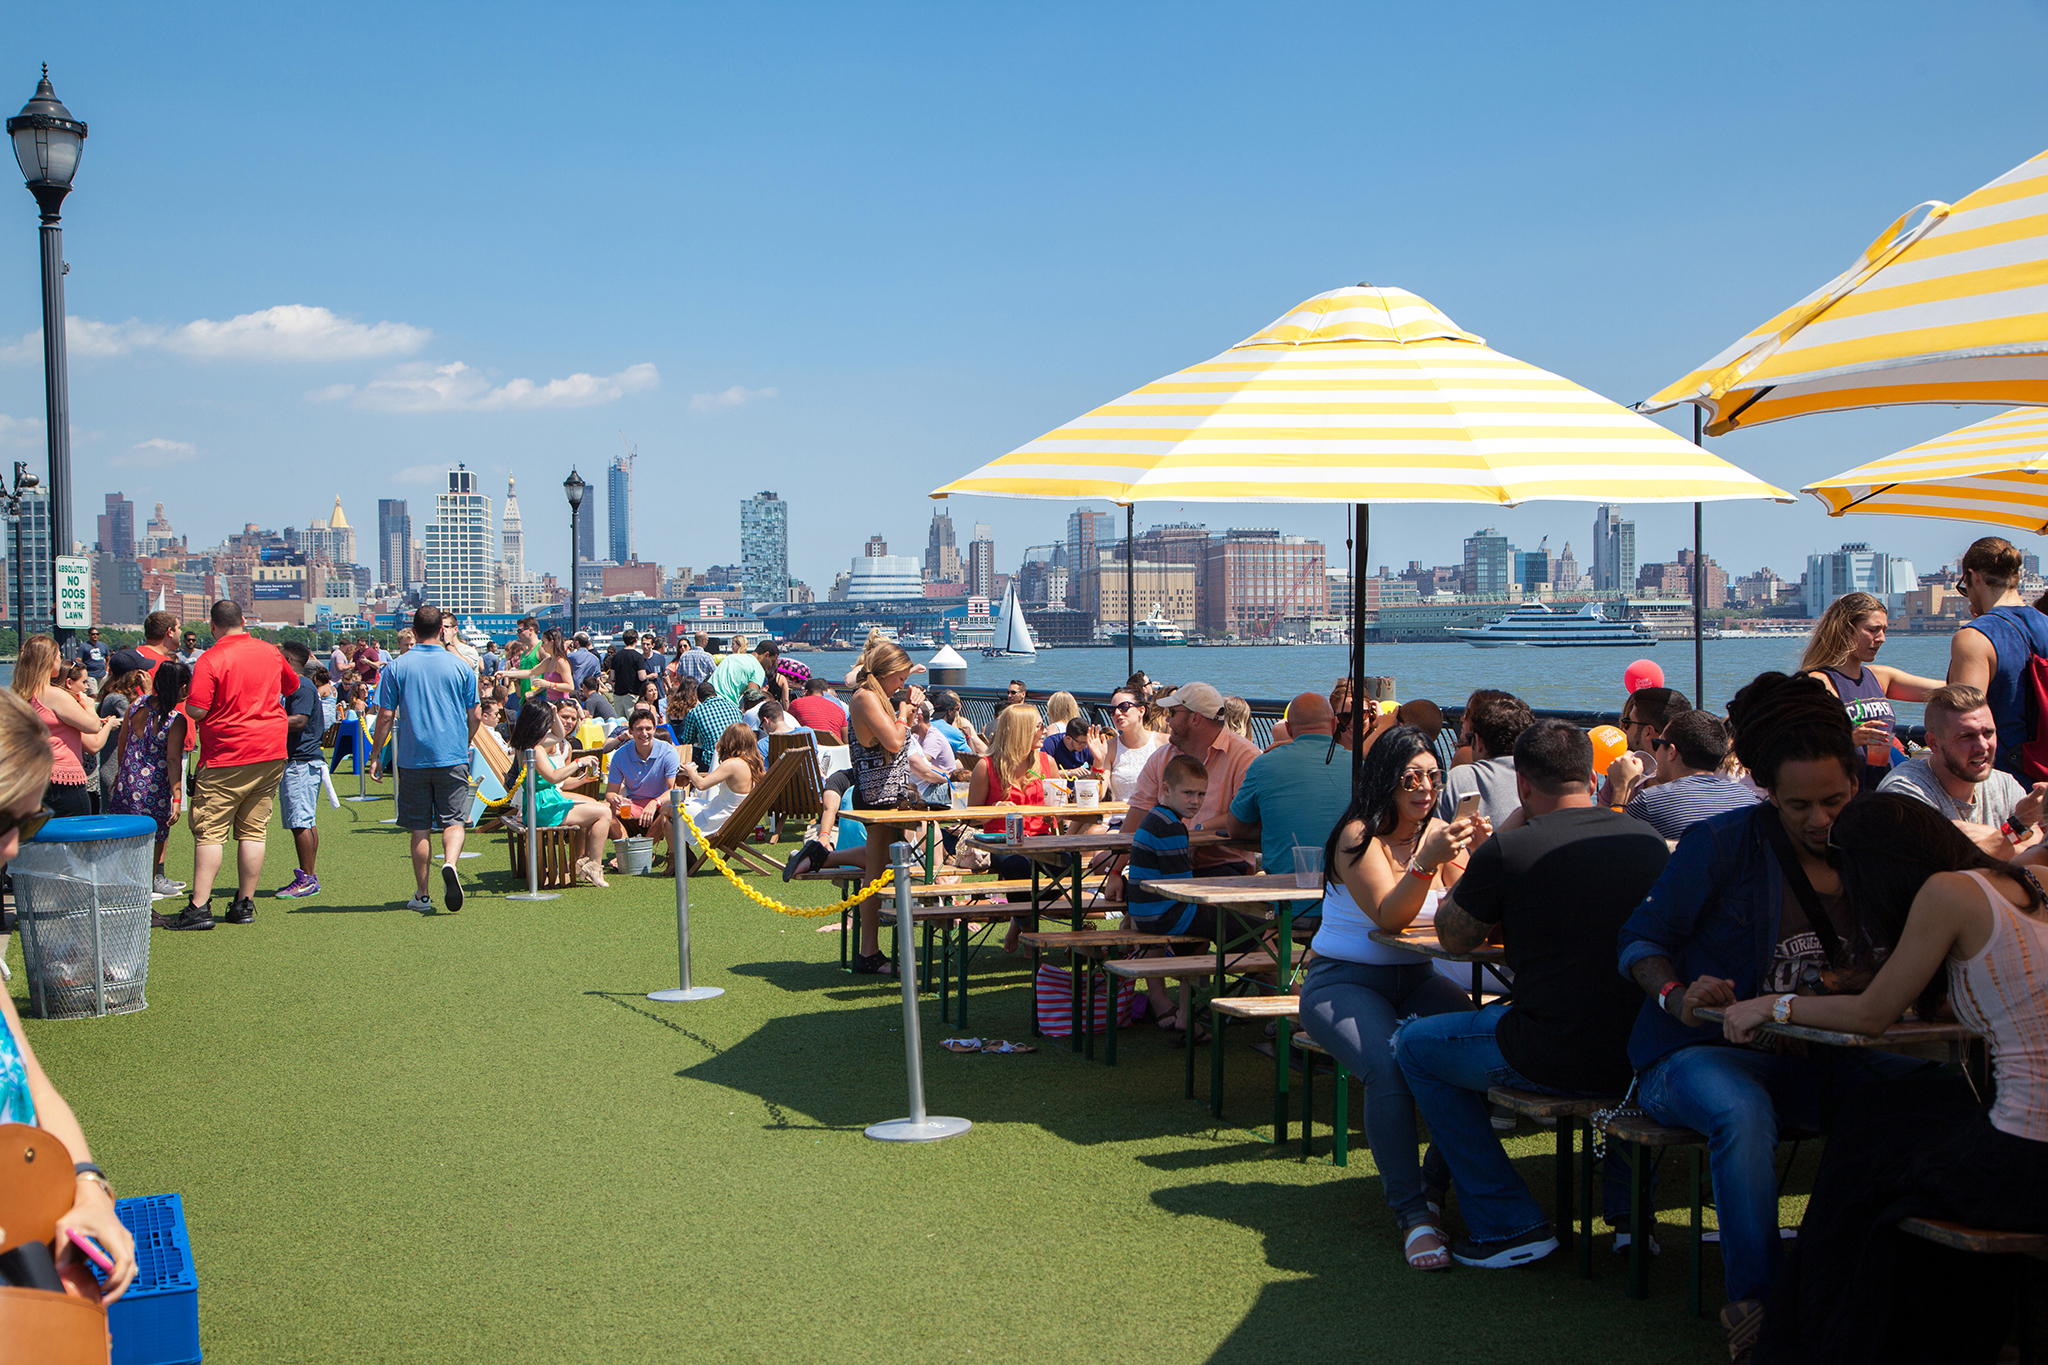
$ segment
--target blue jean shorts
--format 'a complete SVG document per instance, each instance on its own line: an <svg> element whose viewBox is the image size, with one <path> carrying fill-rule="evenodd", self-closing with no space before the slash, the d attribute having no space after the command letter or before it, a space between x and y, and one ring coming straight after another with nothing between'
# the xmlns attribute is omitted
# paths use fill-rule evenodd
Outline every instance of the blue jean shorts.
<svg viewBox="0 0 2048 1365"><path fill-rule="evenodd" d="M323 760L295 759L286 761L279 783L278 791L282 822L285 828L294 830L311 828L316 824L317 806L323 787L322 776Z"/></svg>

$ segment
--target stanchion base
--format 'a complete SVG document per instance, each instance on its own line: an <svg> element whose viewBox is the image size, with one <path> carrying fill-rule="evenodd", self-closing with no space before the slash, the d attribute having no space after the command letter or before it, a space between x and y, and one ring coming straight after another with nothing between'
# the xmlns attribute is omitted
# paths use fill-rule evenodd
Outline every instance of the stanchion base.
<svg viewBox="0 0 2048 1365"><path fill-rule="evenodd" d="M346 803L357 803L379 801L390 798L382 795L360 795L340 798Z"/></svg>
<svg viewBox="0 0 2048 1365"><path fill-rule="evenodd" d="M921 1122L908 1118L880 1122L865 1129L865 1136L873 1140L896 1142L917 1142L938 1140L965 1133L973 1127L971 1120L954 1117L928 1117Z"/></svg>
<svg viewBox="0 0 2048 1365"><path fill-rule="evenodd" d="M470 851L464 851L459 855L459 859L472 859L482 857L481 853ZM446 862L445 853L437 853L432 854L433 861Z"/></svg>
<svg viewBox="0 0 2048 1365"><path fill-rule="evenodd" d="M653 1001L668 1003L702 1001L722 996L725 992L724 988L710 987L692 987L687 989L673 988L650 993L647 998Z"/></svg>
<svg viewBox="0 0 2048 1365"><path fill-rule="evenodd" d="M541 892L528 893L524 892L507 894L503 899L513 901L547 901L560 898L559 893Z"/></svg>

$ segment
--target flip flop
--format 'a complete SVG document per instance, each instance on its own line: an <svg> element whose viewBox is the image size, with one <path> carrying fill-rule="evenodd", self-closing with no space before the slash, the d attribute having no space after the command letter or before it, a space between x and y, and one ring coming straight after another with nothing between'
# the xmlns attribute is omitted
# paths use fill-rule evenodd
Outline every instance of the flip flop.
<svg viewBox="0 0 2048 1365"><path fill-rule="evenodd" d="M970 1053L983 1051L983 1041L978 1038L956 1038L943 1040L940 1045L950 1052L959 1053Z"/></svg>
<svg viewBox="0 0 2048 1365"><path fill-rule="evenodd" d="M981 1050L986 1053L1004 1055L1035 1053L1038 1049L1034 1046L996 1040L984 1046Z"/></svg>

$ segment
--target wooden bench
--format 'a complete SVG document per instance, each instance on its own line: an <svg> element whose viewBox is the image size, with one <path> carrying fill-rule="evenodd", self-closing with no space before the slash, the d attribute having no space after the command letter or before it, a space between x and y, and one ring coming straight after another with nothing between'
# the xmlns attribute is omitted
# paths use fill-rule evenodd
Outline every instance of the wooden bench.
<svg viewBox="0 0 2048 1365"><path fill-rule="evenodd" d="M1302 1151L1305 1157L1312 1155L1314 1057L1328 1057L1334 1072L1332 1119L1332 1164L1341 1167L1348 1165L1349 1113L1349 1090L1350 1074L1344 1064L1305 1031L1297 1027L1292 1033L1290 1045L1308 1054L1303 1068Z"/></svg>
<svg viewBox="0 0 2048 1365"><path fill-rule="evenodd" d="M976 941L998 925L1036 918L1038 911L1029 904L972 903L914 906L909 917L913 928L924 927L920 985L931 989L934 930L939 936L937 982L941 1020L964 1026L972 956ZM883 896L879 905L880 920L897 935L898 913L893 897ZM970 920L979 924L979 928L970 927ZM893 940L900 947L900 935Z"/></svg>
<svg viewBox="0 0 2048 1365"><path fill-rule="evenodd" d="M1618 1114L1599 1127L1608 1139L1630 1143L1630 1240L1626 1291L1636 1299L1649 1297L1650 1242L1656 1223L1651 1187L1652 1151L1679 1147L1687 1151L1690 1199L1688 1312L1696 1318L1702 1315L1703 1228L1705 1135L1691 1129L1660 1124L1644 1113Z"/></svg>
<svg viewBox="0 0 2048 1365"><path fill-rule="evenodd" d="M1032 1030L1037 1032L1036 983L1040 958L1046 952L1066 952L1072 965L1070 1049L1094 1058L1094 1011L1097 970L1082 966L1078 959L1104 959L1113 951L1159 947L1168 949L1207 943L1202 937L1156 934L1116 929L1084 929L1080 930L1032 931L1019 934L1019 943L1030 948L1033 955ZM1104 1062L1111 1067L1116 1064L1118 1030L1113 1009L1104 1044ZM1089 909L1087 917L1116 915L1124 911L1123 903L1101 901ZM1114 994L1117 982L1111 977L1108 988Z"/></svg>
<svg viewBox="0 0 2048 1365"><path fill-rule="evenodd" d="M1222 1118L1222 1042L1225 1020L1236 1019L1257 1022L1273 1021L1279 1026L1275 1029L1274 1144L1285 1144L1289 1122L1289 1051L1294 1024L1299 1014L1299 995L1258 994L1241 996L1213 995L1208 1006L1212 1024L1211 1091L1212 1117ZM1244 962L1252 955L1244 954L1237 960Z"/></svg>
<svg viewBox="0 0 2048 1365"><path fill-rule="evenodd" d="M2048 1259L2048 1234L1983 1229L1948 1220L1908 1217L1897 1225L1901 1232L1953 1250L1983 1255L2014 1256ZM2019 1278L2014 1330L2019 1361L2026 1365L2034 1361L2033 1334L2032 1275L2022 1274Z"/></svg>
<svg viewBox="0 0 2048 1365"><path fill-rule="evenodd" d="M1498 1086L1488 1089L1487 1098L1491 1105L1523 1117L1556 1120L1555 1223L1562 1249L1571 1250L1574 1241L1573 1172L1575 1132L1582 1125L1586 1126L1586 1140L1579 1156L1580 1187L1576 1217L1581 1278L1591 1278L1591 1244L1593 1229L1593 1192L1595 1187L1590 1120L1600 1110L1620 1108L1623 1098L1577 1098Z"/></svg>

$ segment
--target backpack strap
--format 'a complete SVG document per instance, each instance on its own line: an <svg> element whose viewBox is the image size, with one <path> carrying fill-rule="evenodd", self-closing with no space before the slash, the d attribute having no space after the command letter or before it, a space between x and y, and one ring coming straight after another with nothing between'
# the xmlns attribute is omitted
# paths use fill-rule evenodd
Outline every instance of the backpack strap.
<svg viewBox="0 0 2048 1365"><path fill-rule="evenodd" d="M1839 961L1841 941L1794 849L1775 806L1767 802L1758 807L1757 820L1791 891L1799 901L1816 933L1831 964Z"/></svg>

